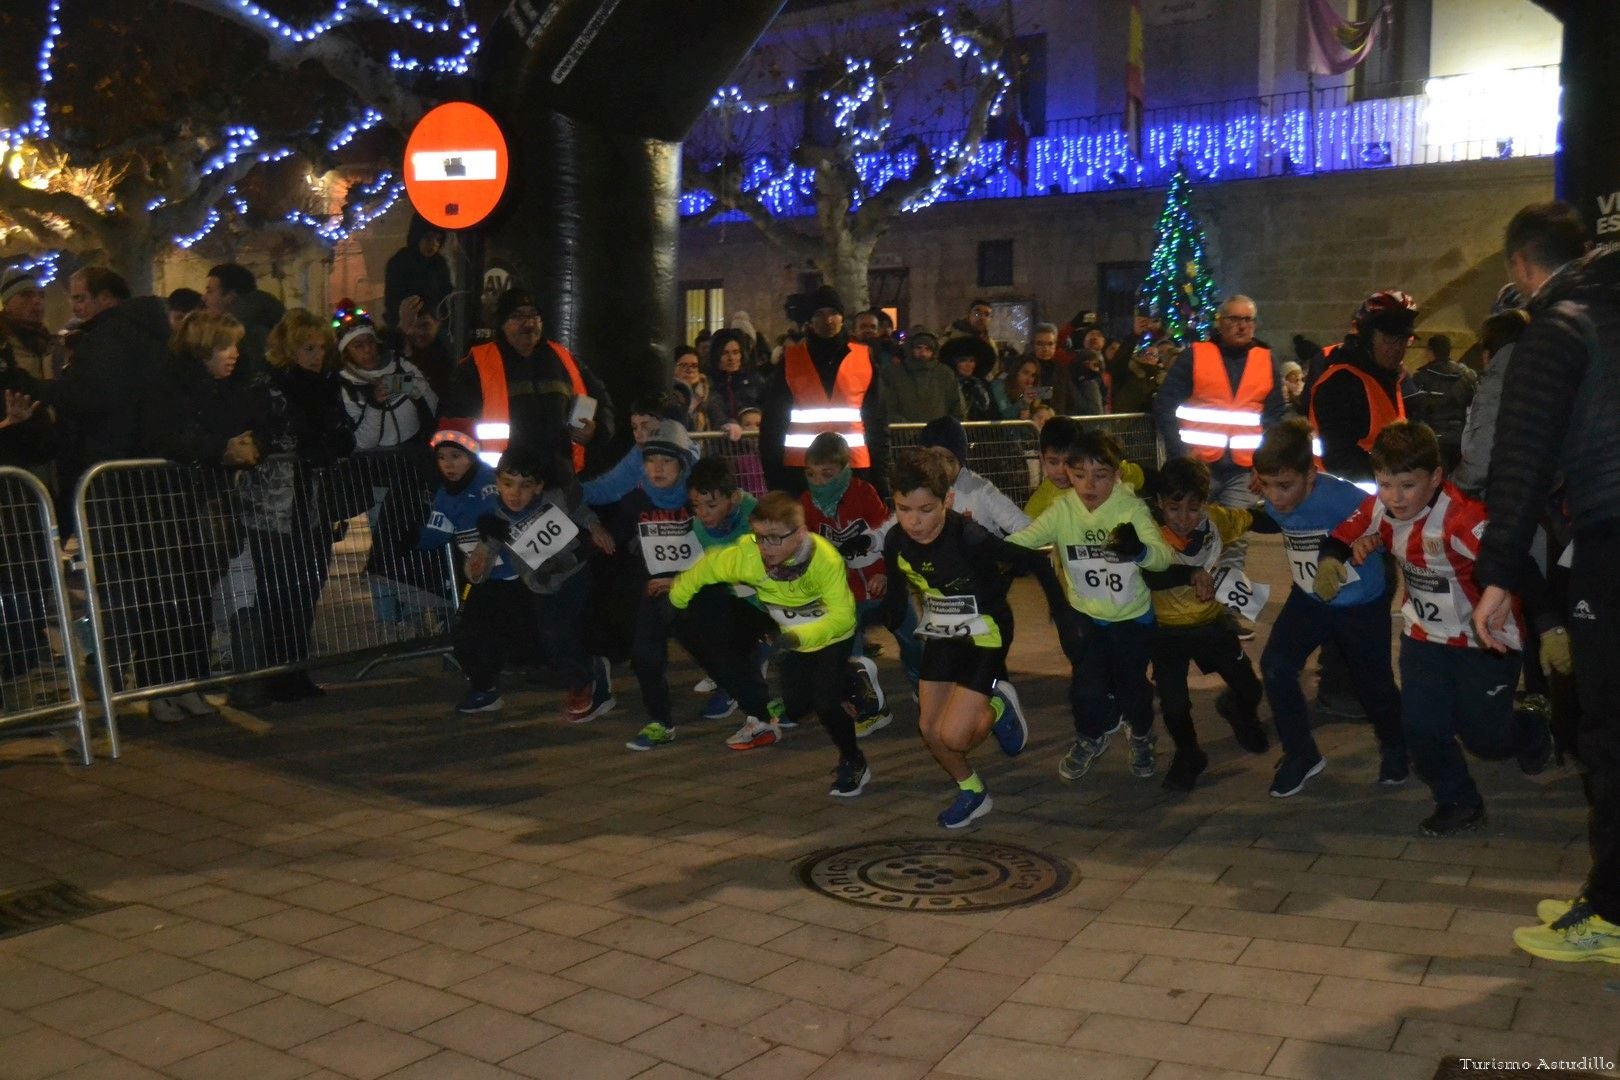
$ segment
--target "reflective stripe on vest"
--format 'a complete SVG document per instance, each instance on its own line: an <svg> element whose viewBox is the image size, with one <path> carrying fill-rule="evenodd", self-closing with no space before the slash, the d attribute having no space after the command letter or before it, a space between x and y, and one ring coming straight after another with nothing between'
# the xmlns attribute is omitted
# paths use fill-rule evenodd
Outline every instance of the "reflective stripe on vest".
<svg viewBox="0 0 1620 1080"><path fill-rule="evenodd" d="M490 341L472 348L468 356L478 371L483 405L482 415L475 425L474 434L483 446L479 458L494 466L511 442L510 409L504 364L499 345ZM589 396L575 360L566 348L556 342L546 341L567 372L575 397ZM584 468L586 454L584 445L576 442L572 446L572 461L576 473Z"/></svg>
<svg viewBox="0 0 1620 1080"><path fill-rule="evenodd" d="M1367 432L1355 441L1364 452L1369 452L1378 434L1393 421L1406 419L1405 405L1397 384L1395 399L1392 403L1383 387L1374 376L1357 366L1346 363L1338 363L1326 367L1316 382L1317 390L1329 378L1339 372L1350 372L1361 381L1366 395L1369 414L1369 427ZM1313 391L1310 419L1313 427L1320 431L1316 416L1315 395Z"/></svg>
<svg viewBox="0 0 1620 1080"><path fill-rule="evenodd" d="M870 468L871 462L861 411L864 398L876 374L867 345L851 341L839 367L831 394L826 389L804 342L788 347L783 357L784 375L793 399L783 444L784 465L802 467L806 462L806 451L817 436L825 432L840 434L849 446L851 468Z"/></svg>
<svg viewBox="0 0 1620 1080"><path fill-rule="evenodd" d="M1261 444L1263 405L1276 385L1271 352L1266 348L1252 347L1247 354L1244 370L1236 391L1232 389L1226 365L1217 344L1199 341L1192 346L1193 384L1191 396L1175 410L1180 440L1198 458L1213 465L1229 452L1235 465L1245 468L1252 467L1254 450Z"/></svg>

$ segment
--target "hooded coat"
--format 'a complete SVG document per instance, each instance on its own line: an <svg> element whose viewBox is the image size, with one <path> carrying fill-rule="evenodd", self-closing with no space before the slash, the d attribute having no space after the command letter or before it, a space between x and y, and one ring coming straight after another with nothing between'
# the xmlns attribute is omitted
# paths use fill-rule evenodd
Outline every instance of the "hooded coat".
<svg viewBox="0 0 1620 1080"><path fill-rule="evenodd" d="M1483 540L1475 575L1477 583L1514 589L1556 476L1562 473L1566 502L1577 533L1620 526L1620 245L1610 243L1555 272L1529 303L1531 321L1507 359L1486 495L1490 523Z"/></svg>

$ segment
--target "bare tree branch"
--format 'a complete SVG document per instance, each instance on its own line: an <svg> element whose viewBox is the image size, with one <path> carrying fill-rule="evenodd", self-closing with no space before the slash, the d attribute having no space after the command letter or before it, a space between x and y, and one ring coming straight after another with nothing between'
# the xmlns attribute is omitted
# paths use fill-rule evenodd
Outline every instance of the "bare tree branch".
<svg viewBox="0 0 1620 1080"><path fill-rule="evenodd" d="M799 259L815 259L823 248L818 238L805 235L773 215L756 193L742 190L740 169L733 163L724 163L710 170L690 170L683 172L683 180L692 189L706 191L715 199L708 211L710 219L723 211L736 210L744 214L769 242Z"/></svg>
<svg viewBox="0 0 1620 1080"><path fill-rule="evenodd" d="M35 217L55 217L67 222L72 229L98 241L103 237L104 217L76 196L66 192L52 192L27 187L11 177L8 169L0 169L0 208L9 211L14 208Z"/></svg>

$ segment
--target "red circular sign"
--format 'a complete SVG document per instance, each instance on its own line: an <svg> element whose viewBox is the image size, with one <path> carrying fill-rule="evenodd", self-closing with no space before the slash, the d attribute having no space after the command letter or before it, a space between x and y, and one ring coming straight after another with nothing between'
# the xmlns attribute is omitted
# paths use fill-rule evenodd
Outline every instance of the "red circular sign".
<svg viewBox="0 0 1620 1080"><path fill-rule="evenodd" d="M478 224L495 208L504 190L508 175L507 143L494 119L484 110L468 102L450 102L434 108L421 119L411 133L405 152L404 170L406 190L415 209L430 223L446 229L460 229Z"/></svg>

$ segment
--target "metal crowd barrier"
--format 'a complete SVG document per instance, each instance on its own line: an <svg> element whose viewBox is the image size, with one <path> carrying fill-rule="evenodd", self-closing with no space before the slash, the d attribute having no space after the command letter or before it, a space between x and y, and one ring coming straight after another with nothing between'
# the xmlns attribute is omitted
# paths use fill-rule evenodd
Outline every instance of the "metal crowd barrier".
<svg viewBox="0 0 1620 1080"><path fill-rule="evenodd" d="M58 532L50 494L34 475L16 468L0 467L0 728L7 733L69 727L76 729L81 765L92 764L89 725L85 714L83 689L74 650L71 613L66 581L58 546Z"/></svg>
<svg viewBox="0 0 1620 1080"><path fill-rule="evenodd" d="M106 462L85 473L75 496L90 622L96 644L91 672L102 703L110 755L120 756L117 713L121 705L340 662L399 657L399 646L445 645L458 598L450 548L425 553L414 546L438 479L425 449L362 453L325 468L305 468L288 456L272 456L250 471L148 460Z"/></svg>
<svg viewBox="0 0 1620 1080"><path fill-rule="evenodd" d="M1040 484L1042 475L1038 457L1038 429L1029 421L969 421L962 424L969 443L968 466L988 479L1021 506ZM1119 441L1127 459L1147 469L1157 469L1163 462L1163 447L1151 413L1125 413L1073 418L1082 425L1103 427ZM726 432L705 432L692 435L701 456L721 456L731 459L742 488L757 496L765 492L764 474L760 465L758 433L750 432L733 441ZM917 445L924 424L917 423L889 424L889 449L891 464L902 450Z"/></svg>

